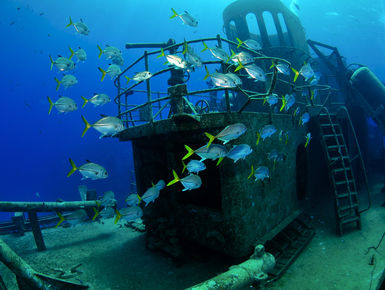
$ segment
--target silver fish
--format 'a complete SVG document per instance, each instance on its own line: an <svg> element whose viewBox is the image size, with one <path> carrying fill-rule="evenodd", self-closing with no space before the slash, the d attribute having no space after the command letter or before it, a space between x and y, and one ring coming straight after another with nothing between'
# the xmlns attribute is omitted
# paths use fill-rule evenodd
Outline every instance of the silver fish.
<svg viewBox="0 0 385 290"><path fill-rule="evenodd" d="M245 66L254 63L254 58L248 53L244 51L240 52L235 54L234 52L232 56L231 55L231 60L235 63L237 64L240 63Z"/></svg>
<svg viewBox="0 0 385 290"><path fill-rule="evenodd" d="M150 202L154 202L159 196L160 190L161 190L165 187L165 183L164 180L159 180L156 185L154 185L151 187L147 189L147 190L140 199L144 201L146 207Z"/></svg>
<svg viewBox="0 0 385 290"><path fill-rule="evenodd" d="M69 160L71 164L72 168L70 172L67 175L67 177L71 176L77 169L82 175L82 180L85 179L90 178L91 180L104 179L108 177L108 174L105 168L100 165L90 162L88 162L79 167L77 167L71 158Z"/></svg>
<svg viewBox="0 0 385 290"><path fill-rule="evenodd" d="M65 25L67 26L65 27L74 26L76 30L79 34L85 35L88 35L90 31L88 27L82 20L82 18L80 22L73 22L70 16L69 19L69 24Z"/></svg>
<svg viewBox="0 0 385 290"><path fill-rule="evenodd" d="M225 76L231 79L235 84L236 85L240 86L242 85L242 81L241 80L236 74L232 73L226 73Z"/></svg>
<svg viewBox="0 0 385 290"><path fill-rule="evenodd" d="M286 94L285 97L286 104L285 105L285 111L287 111L295 104L296 100L294 95L292 94Z"/></svg>
<svg viewBox="0 0 385 290"><path fill-rule="evenodd" d="M127 198L125 200L128 206L132 206L139 205L140 201L140 198L137 193L132 193L134 194L129 194Z"/></svg>
<svg viewBox="0 0 385 290"><path fill-rule="evenodd" d="M310 114L306 112L301 116L300 123L301 121L301 125L303 125L309 122L310 118Z"/></svg>
<svg viewBox="0 0 385 290"><path fill-rule="evenodd" d="M237 47L238 48L243 44L247 46L249 48L253 50L261 50L262 48L259 42L253 39L248 39L244 41L242 41L238 38L236 38L239 43Z"/></svg>
<svg viewBox="0 0 385 290"><path fill-rule="evenodd" d="M193 27L197 27L198 23L198 21L190 14L186 11L182 14L178 14L172 7L171 9L173 13L173 15L169 18L171 19L177 17L179 17L182 21L185 24Z"/></svg>
<svg viewBox="0 0 385 290"><path fill-rule="evenodd" d="M189 174L189 175L183 178L179 178L174 169L173 172L174 179L167 184L167 186L173 185L174 184L178 182L182 182L181 183L184 187L183 191L189 190L196 189L200 187L202 183L201 178L197 175L193 174Z"/></svg>
<svg viewBox="0 0 385 290"><path fill-rule="evenodd" d="M56 60L55 59L54 61L50 55L51 67L51 71L54 65L58 70L59 70L63 72L73 70L75 67L75 65L73 61L69 58L59 56Z"/></svg>
<svg viewBox="0 0 385 290"><path fill-rule="evenodd" d="M113 207L111 206L115 206L116 202L115 195L113 191L106 191L103 195L102 199L100 201L101 205L106 207L108 206Z"/></svg>
<svg viewBox="0 0 385 290"><path fill-rule="evenodd" d="M310 64L308 63L307 63L303 65L300 70L299 73L300 74L305 78L305 82L306 81L313 77L314 76L314 72Z"/></svg>
<svg viewBox="0 0 385 290"><path fill-rule="evenodd" d="M217 72L213 72L215 73L210 74L211 79L214 85L219 87L230 88L236 87L237 85L233 77L231 75L230 77L225 74Z"/></svg>
<svg viewBox="0 0 385 290"><path fill-rule="evenodd" d="M87 60L87 55L84 49L81 49L79 46L79 49L75 51L70 47L69 48L69 49L71 53L70 60L74 55L76 56L78 61L83 61Z"/></svg>
<svg viewBox="0 0 385 290"><path fill-rule="evenodd" d="M74 75L66 74L68 75L64 75L61 80L55 77L55 81L57 82L56 90L57 92L61 84L65 89L66 89L73 86L78 83L77 79Z"/></svg>
<svg viewBox="0 0 385 290"><path fill-rule="evenodd" d="M209 139L208 147L215 139L216 139L220 140L224 142L223 144L225 144L232 140L236 139L240 136L245 133L247 129L245 125L242 123L236 123L227 126L222 130L215 136L212 135L206 132L205 134Z"/></svg>
<svg viewBox="0 0 385 290"><path fill-rule="evenodd" d="M101 217L106 218L112 218L115 214L115 212L113 208L111 207L106 207L101 211L99 212L101 213L99 213Z"/></svg>
<svg viewBox="0 0 385 290"><path fill-rule="evenodd" d="M203 41L204 49L201 51L209 50L215 58L216 58L223 61L224 62L228 62L229 58L230 58L226 51L219 47L217 47L209 48Z"/></svg>
<svg viewBox="0 0 385 290"><path fill-rule="evenodd" d="M71 112L77 110L77 104L71 98L65 97L60 97L54 104L52 101L50 98L51 97L47 97L50 104L49 113L50 114L53 107L54 107L61 113L66 113Z"/></svg>
<svg viewBox="0 0 385 290"><path fill-rule="evenodd" d="M65 217L65 221L74 226L85 221L89 218L86 211L83 209L80 209L73 211L69 216Z"/></svg>
<svg viewBox="0 0 385 290"><path fill-rule="evenodd" d="M139 72L134 75L132 79L137 82L138 82L148 79L152 77L152 73L148 71L142 71L144 72Z"/></svg>
<svg viewBox="0 0 385 290"><path fill-rule="evenodd" d="M119 66L123 66L124 64L124 59L122 55L117 55L119 56L115 56L111 58L111 62L114 64L118 65Z"/></svg>
<svg viewBox="0 0 385 290"><path fill-rule="evenodd" d="M202 66L202 61L200 57L194 53L192 52L187 52L185 55L187 63L194 67L198 67Z"/></svg>
<svg viewBox="0 0 385 290"><path fill-rule="evenodd" d="M247 156L253 152L251 151L253 151L249 145L245 144L242 144L234 146L233 147L228 153L226 156L227 157L234 160L234 163L238 161L240 159L245 159L246 157Z"/></svg>
<svg viewBox="0 0 385 290"><path fill-rule="evenodd" d="M99 54L98 56L99 58L104 54L108 60L109 59L117 58L121 56L122 56L122 54L121 50L113 46L106 45L106 47L107 48L103 49L98 45L97 46L99 50Z"/></svg>
<svg viewBox="0 0 385 290"><path fill-rule="evenodd" d="M272 106L278 103L278 95L273 93L273 94L270 95L265 97L264 102L266 102L270 105L268 106Z"/></svg>
<svg viewBox="0 0 385 290"><path fill-rule="evenodd" d="M261 180L262 182L265 178L269 178L269 170L268 168L264 166L259 166L254 172L255 181Z"/></svg>
<svg viewBox="0 0 385 290"><path fill-rule="evenodd" d="M206 167L204 163L200 161L196 160L190 160L186 166L185 167L188 171L190 173L197 173L206 169ZM182 172L183 174L183 171Z"/></svg>
<svg viewBox="0 0 385 290"><path fill-rule="evenodd" d="M266 125L261 129L260 133L260 137L262 137L263 141L266 137L267 138L271 136L277 131L275 127L273 126L275 125Z"/></svg>
<svg viewBox="0 0 385 290"><path fill-rule="evenodd" d="M95 94L94 96L89 99L86 98L82 96L80 97L82 98L84 102L82 106L82 108L89 102L93 104L96 108L96 106L101 106L111 101L110 97L108 95L104 94Z"/></svg>
<svg viewBox="0 0 385 290"><path fill-rule="evenodd" d="M82 138L88 129L92 127L96 130L102 134L99 138L102 138L108 136L114 136L125 129L122 121L118 118L110 116L107 116L102 118L93 124L88 123L88 121L82 115L83 123L84 121L86 127L85 128L82 134Z"/></svg>
<svg viewBox="0 0 385 290"><path fill-rule="evenodd" d="M192 150L189 146L185 145L185 147L188 152L183 158L182 160L186 159L194 153L201 157L200 163L207 159L215 160L218 159L223 158L226 156L227 152L226 148L222 145L217 144L213 144L210 146L204 145L196 150Z"/></svg>
<svg viewBox="0 0 385 290"><path fill-rule="evenodd" d="M173 65L178 68L182 69L186 69L188 66L188 64L184 59L177 55L169 54L171 55L166 55L166 58L168 62L172 65Z"/></svg>
<svg viewBox="0 0 385 290"><path fill-rule="evenodd" d="M135 221L143 216L143 212L141 208L138 206L132 206L130 207L124 208L119 211L122 216L127 222L131 222Z"/></svg>
<svg viewBox="0 0 385 290"><path fill-rule="evenodd" d="M266 80L266 76L264 71L258 66L254 64L251 64L244 66L244 68L251 78L254 78L255 80L265 82Z"/></svg>
<svg viewBox="0 0 385 290"><path fill-rule="evenodd" d="M121 72L121 70L119 66L115 64L111 64L106 71L99 67L98 68L99 70L102 74L101 81L103 81L106 74L108 74L111 78L112 79L118 76Z"/></svg>

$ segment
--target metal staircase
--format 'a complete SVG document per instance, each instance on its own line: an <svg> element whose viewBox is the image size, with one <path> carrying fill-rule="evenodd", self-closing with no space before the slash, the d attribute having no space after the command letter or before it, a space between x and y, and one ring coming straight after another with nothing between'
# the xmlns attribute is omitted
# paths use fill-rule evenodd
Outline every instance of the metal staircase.
<svg viewBox="0 0 385 290"><path fill-rule="evenodd" d="M338 123L335 115L331 114L325 107L319 115L319 120L321 140L328 162L328 169L330 180L333 186L336 210L337 224L337 231L341 236L343 233L344 227L351 223L355 223L358 229L361 229L361 222L359 208L358 193L355 179L353 173L349 154L341 127Z"/></svg>

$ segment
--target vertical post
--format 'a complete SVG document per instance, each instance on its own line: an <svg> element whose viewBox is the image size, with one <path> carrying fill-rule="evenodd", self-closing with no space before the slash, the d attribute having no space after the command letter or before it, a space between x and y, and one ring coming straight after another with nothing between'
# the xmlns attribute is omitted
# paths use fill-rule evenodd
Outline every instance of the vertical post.
<svg viewBox="0 0 385 290"><path fill-rule="evenodd" d="M97 200L97 192L94 190L87 190L86 195L86 200L88 201ZM85 208L87 215L90 219L92 219L95 213L93 209L91 208Z"/></svg>
<svg viewBox="0 0 385 290"><path fill-rule="evenodd" d="M118 101L117 99L118 105L118 118L122 119L120 118L122 117L121 114L121 98L120 94L121 90L120 77L120 75L117 80L117 84L118 84L117 88L118 92Z"/></svg>
<svg viewBox="0 0 385 290"><path fill-rule="evenodd" d="M38 220L36 211L29 211L28 214L29 218L31 222L32 229L35 241L38 251L42 251L46 250L46 248L43 237L42 235L40 226Z"/></svg>
<svg viewBox="0 0 385 290"><path fill-rule="evenodd" d="M20 236L23 236L25 231L24 224L24 216L23 212L15 212L13 218L12 216L12 221L16 227L17 231Z"/></svg>
<svg viewBox="0 0 385 290"><path fill-rule="evenodd" d="M159 113L160 120L162 120L162 113L161 109L162 107L160 101L158 103L160 112ZM157 94L158 100L160 98L160 94L158 90Z"/></svg>
<svg viewBox="0 0 385 290"><path fill-rule="evenodd" d="M218 33L216 37L217 39L218 47L221 48L222 48L222 42L221 37Z"/></svg>
<svg viewBox="0 0 385 290"><path fill-rule="evenodd" d="M127 102L128 100L128 94L125 94L125 106L124 110L126 111L128 108ZM126 112L125 117L125 125L128 129L128 115Z"/></svg>
<svg viewBox="0 0 385 290"><path fill-rule="evenodd" d="M148 105L148 111L149 117L148 119L151 124L153 121L153 110L151 100L151 94L150 79L147 79L146 82L147 89ZM147 51L144 52L145 66L145 70L148 71L149 69L148 59L148 55Z"/></svg>
<svg viewBox="0 0 385 290"><path fill-rule="evenodd" d="M229 114L231 112L231 108L230 101L229 92L227 88L225 91L225 98L226 106L226 110Z"/></svg>

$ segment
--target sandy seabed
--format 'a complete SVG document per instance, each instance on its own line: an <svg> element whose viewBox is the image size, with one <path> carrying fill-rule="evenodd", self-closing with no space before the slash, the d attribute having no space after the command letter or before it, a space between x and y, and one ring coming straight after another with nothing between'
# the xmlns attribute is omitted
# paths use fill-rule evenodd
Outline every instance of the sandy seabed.
<svg viewBox="0 0 385 290"><path fill-rule="evenodd" d="M181 264L177 264L170 258L162 254L152 252L145 247L145 234L126 227L113 224L113 219L98 223L87 223L68 228L48 229L42 230L47 248L45 252L37 252L32 233L28 232L22 237L7 235L1 237L10 247L37 271L53 275L57 273L52 269L59 268L67 270L81 262L79 269L82 273L71 279L86 283L92 289L106 290L111 289L146 289L183 289L208 279L226 270L232 264L231 260L219 255L199 254L193 253ZM372 249L367 253L369 247L377 245L385 229L385 207L381 206L385 199L385 194L381 193L382 183L377 183L370 188L374 191L372 208L362 214L362 231L353 229L340 237L336 235L333 216L322 210L312 216L312 225L317 233L304 251L279 280L266 288L273 289L361 289L375 289L378 281L385 267L385 239L377 250ZM9 290L17 289L15 278L12 272L0 263L0 272ZM369 264L374 254L374 266Z"/></svg>

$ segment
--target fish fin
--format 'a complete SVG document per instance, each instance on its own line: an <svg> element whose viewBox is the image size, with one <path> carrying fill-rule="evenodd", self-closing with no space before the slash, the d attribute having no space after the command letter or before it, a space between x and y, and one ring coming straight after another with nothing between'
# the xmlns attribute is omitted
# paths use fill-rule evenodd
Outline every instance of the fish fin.
<svg viewBox="0 0 385 290"><path fill-rule="evenodd" d="M72 25L74 25L74 22L73 24L72 19L70 15L69 18L69 23L65 26L68 27Z"/></svg>
<svg viewBox="0 0 385 290"><path fill-rule="evenodd" d="M142 198L138 195L140 194L137 194L138 202L138 206L142 200Z"/></svg>
<svg viewBox="0 0 385 290"><path fill-rule="evenodd" d="M183 160L182 161L183 169L182 170L182 174L183 174L187 167Z"/></svg>
<svg viewBox="0 0 385 290"><path fill-rule="evenodd" d="M56 78L54 78L57 83L56 90L57 91L58 91L61 83L59 79L55 77Z"/></svg>
<svg viewBox="0 0 385 290"><path fill-rule="evenodd" d="M61 213L60 212L56 212L56 213L58 216L60 220L59 221L55 227L55 228L59 227L61 223L65 220Z"/></svg>
<svg viewBox="0 0 385 290"><path fill-rule="evenodd" d="M224 158L225 157L220 157L217 162L216 166L220 166L219 165L222 161Z"/></svg>
<svg viewBox="0 0 385 290"><path fill-rule="evenodd" d="M101 57L103 53L103 50L98 44L97 47L99 51L98 59L99 58Z"/></svg>
<svg viewBox="0 0 385 290"><path fill-rule="evenodd" d="M183 49L182 53L184 56L188 51L188 45L185 39L184 42L184 51Z"/></svg>
<svg viewBox="0 0 385 290"><path fill-rule="evenodd" d="M115 210L116 216L114 222L114 224L118 224L117 223L121 218L122 216L120 212L116 209Z"/></svg>
<svg viewBox="0 0 385 290"><path fill-rule="evenodd" d="M243 41L242 41L237 37L236 39L238 42L237 48L239 48L243 43Z"/></svg>
<svg viewBox="0 0 385 290"><path fill-rule="evenodd" d="M201 51L202 52L203 52L209 49L205 42L204 41L202 42L204 47Z"/></svg>
<svg viewBox="0 0 385 290"><path fill-rule="evenodd" d="M69 158L69 162L70 162L72 168L68 174L67 173L67 177L71 176L78 168L76 166L74 162L71 158Z"/></svg>
<svg viewBox="0 0 385 290"><path fill-rule="evenodd" d="M71 60L75 53L71 47L69 45L69 49L71 53L71 55L69 57L70 61Z"/></svg>
<svg viewBox="0 0 385 290"><path fill-rule="evenodd" d="M251 172L248 177L249 180L253 175L254 173L254 168L252 164L251 167Z"/></svg>
<svg viewBox="0 0 385 290"><path fill-rule="evenodd" d="M54 105L54 104L49 96L47 96L47 98L50 104L50 106L48 114L50 114L52 109Z"/></svg>
<svg viewBox="0 0 385 290"><path fill-rule="evenodd" d="M172 19L176 17L180 15L172 8L171 9L173 13L173 15L169 18Z"/></svg>
<svg viewBox="0 0 385 290"><path fill-rule="evenodd" d="M314 90L311 90L311 93L310 100L313 100L314 98Z"/></svg>
<svg viewBox="0 0 385 290"><path fill-rule="evenodd" d="M127 81L126 82L126 86L128 84L131 79L127 76L123 76L125 77Z"/></svg>
<svg viewBox="0 0 385 290"><path fill-rule="evenodd" d="M85 106L89 101L89 100L82 96L80 97L82 98L84 102L82 106L83 109Z"/></svg>
<svg viewBox="0 0 385 290"><path fill-rule="evenodd" d="M267 100L267 97L265 97L263 103L264 106Z"/></svg>
<svg viewBox="0 0 385 290"><path fill-rule="evenodd" d="M84 116L81 116L83 121L85 125L85 129L84 129L82 134L81 137L83 137L89 128L93 126L86 120Z"/></svg>
<svg viewBox="0 0 385 290"><path fill-rule="evenodd" d="M273 59L272 64L269 68L270 69L276 66L275 62L274 61Z"/></svg>
<svg viewBox="0 0 385 290"><path fill-rule="evenodd" d="M209 141L207 145L207 148L209 148L211 144L215 139L215 136L212 135L206 132L205 133L206 137L210 138L209 139Z"/></svg>
<svg viewBox="0 0 385 290"><path fill-rule="evenodd" d="M260 141L261 135L258 131L257 135L258 137L257 138L256 145L258 145Z"/></svg>
<svg viewBox="0 0 385 290"><path fill-rule="evenodd" d="M292 70L295 74L293 81L293 82L297 82L296 81L299 75L299 73L296 69L292 68L291 67Z"/></svg>
<svg viewBox="0 0 385 290"><path fill-rule="evenodd" d="M188 146L186 144L185 147L188 152L182 159L183 160L187 159L188 158L196 152Z"/></svg>
<svg viewBox="0 0 385 290"><path fill-rule="evenodd" d="M98 68L101 73L102 73L101 82L103 81L106 75L106 71L99 67Z"/></svg>
<svg viewBox="0 0 385 290"><path fill-rule="evenodd" d="M174 169L173 172L174 179L167 184L167 186L170 186L180 181L180 180L176 172L175 171Z"/></svg>
<svg viewBox="0 0 385 290"><path fill-rule="evenodd" d="M159 49L161 50L161 53L156 57L159 58L165 56L165 54L163 48Z"/></svg>
<svg viewBox="0 0 385 290"><path fill-rule="evenodd" d="M51 71L53 68L54 62L51 56L49 56L51 64L50 69Z"/></svg>
<svg viewBox="0 0 385 290"><path fill-rule="evenodd" d="M283 110L286 104L286 100L284 95L282 98L282 105L280 109L280 112Z"/></svg>
<svg viewBox="0 0 385 290"><path fill-rule="evenodd" d="M208 70L207 66L205 66L206 74L203 80L206 80L210 75L209 71Z"/></svg>
<svg viewBox="0 0 385 290"><path fill-rule="evenodd" d="M237 68L233 71L236 72L241 69L244 68L244 67L240 60L238 59L239 66L238 64Z"/></svg>
<svg viewBox="0 0 385 290"><path fill-rule="evenodd" d="M93 206L93 210L95 214L94 215L92 219L93 222L99 215L100 214L98 210L94 207Z"/></svg>

